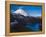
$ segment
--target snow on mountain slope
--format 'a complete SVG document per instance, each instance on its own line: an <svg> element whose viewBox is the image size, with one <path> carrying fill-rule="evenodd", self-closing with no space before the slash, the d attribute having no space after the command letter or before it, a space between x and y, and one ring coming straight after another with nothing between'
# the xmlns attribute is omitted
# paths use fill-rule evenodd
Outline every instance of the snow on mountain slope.
<svg viewBox="0 0 46 37"><path fill-rule="evenodd" d="M15 11L12 13L20 14L25 16L29 16L28 15L23 9L19 9Z"/></svg>

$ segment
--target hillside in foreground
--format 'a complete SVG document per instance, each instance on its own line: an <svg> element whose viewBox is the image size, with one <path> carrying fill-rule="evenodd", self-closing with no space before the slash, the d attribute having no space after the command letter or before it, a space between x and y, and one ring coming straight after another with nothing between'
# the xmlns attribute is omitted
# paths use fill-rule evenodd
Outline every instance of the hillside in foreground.
<svg viewBox="0 0 46 37"><path fill-rule="evenodd" d="M34 31L32 32L38 31L42 31L42 18L40 17L26 16L18 14L10 14L10 28L11 30L9 31L14 32L27 32L25 31L29 32L27 31Z"/></svg>

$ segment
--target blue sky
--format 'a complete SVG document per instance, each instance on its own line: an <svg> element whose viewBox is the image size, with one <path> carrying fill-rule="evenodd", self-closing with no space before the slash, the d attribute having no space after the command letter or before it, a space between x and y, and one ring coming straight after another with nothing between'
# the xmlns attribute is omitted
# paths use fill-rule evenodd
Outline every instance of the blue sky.
<svg viewBox="0 0 46 37"><path fill-rule="evenodd" d="M42 6L38 6L28 5L21 5L11 4L10 9L12 12L16 11L18 9L22 9L27 12L29 16L33 16L38 17L36 16L41 16L42 10Z"/></svg>

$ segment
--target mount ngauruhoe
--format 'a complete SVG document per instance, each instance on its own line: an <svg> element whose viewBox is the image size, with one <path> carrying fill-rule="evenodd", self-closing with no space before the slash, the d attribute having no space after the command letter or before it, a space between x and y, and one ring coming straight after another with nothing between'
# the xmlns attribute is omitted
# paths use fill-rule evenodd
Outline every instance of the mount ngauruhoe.
<svg viewBox="0 0 46 37"><path fill-rule="evenodd" d="M39 31L40 30L41 32L42 28L42 20L41 16L38 17L28 16L28 14L26 13L27 12L21 9L19 9L17 10L12 13L10 13L10 22L11 26L10 29L11 27L11 32L18 32L23 31L21 32L26 31Z"/></svg>

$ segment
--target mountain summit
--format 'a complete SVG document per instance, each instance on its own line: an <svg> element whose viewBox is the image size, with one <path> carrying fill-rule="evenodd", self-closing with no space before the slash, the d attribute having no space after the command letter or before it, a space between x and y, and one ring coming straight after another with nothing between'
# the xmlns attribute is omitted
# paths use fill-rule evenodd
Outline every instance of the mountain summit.
<svg viewBox="0 0 46 37"><path fill-rule="evenodd" d="M23 9L19 9L15 11L14 12L14 13L19 14L26 16L28 16L28 15Z"/></svg>

